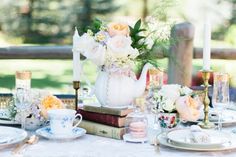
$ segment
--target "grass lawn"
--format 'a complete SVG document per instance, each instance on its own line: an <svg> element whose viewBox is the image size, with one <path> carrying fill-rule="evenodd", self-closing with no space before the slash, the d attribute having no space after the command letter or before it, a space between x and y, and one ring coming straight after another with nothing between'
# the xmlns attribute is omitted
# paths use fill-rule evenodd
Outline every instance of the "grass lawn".
<svg viewBox="0 0 236 157"><path fill-rule="evenodd" d="M0 60L0 92L9 92L14 89L15 83L15 70L32 70L32 87L35 88L47 89L54 93L62 93L66 94L73 93L72 80L72 60ZM233 68L236 67L236 61L217 60L213 60L212 63L213 67L212 67L214 71L224 71L230 73L231 77L231 85L235 87L236 85L236 70ZM84 67L84 71L90 81L94 83L97 75L96 71L97 71L96 67L90 62L86 62ZM195 73L201 69L202 64L202 60L198 59L193 61L193 73ZM167 59L158 60L159 65L167 70ZM83 80L82 82L83 86L85 84Z"/></svg>
<svg viewBox="0 0 236 157"><path fill-rule="evenodd" d="M15 85L15 71L18 70L28 70L32 71L32 87L34 88L49 89L51 92L56 93L73 93L72 80L72 61L70 60L0 60L0 92L5 92L14 89ZM89 80L93 82L95 81L96 75L96 69L90 62L86 62L85 64L85 68L84 70Z"/></svg>

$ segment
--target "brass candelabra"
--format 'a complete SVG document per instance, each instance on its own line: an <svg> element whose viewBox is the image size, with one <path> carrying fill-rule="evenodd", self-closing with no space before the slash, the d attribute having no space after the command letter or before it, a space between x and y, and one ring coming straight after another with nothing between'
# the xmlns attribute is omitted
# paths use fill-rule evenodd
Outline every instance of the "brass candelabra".
<svg viewBox="0 0 236 157"><path fill-rule="evenodd" d="M210 100L208 96L209 88L210 85L209 84L210 75L212 71L210 69L209 71L205 70L201 70L202 76L204 83L203 85L204 89L204 97L203 101L204 107L204 118L202 122L198 123L199 126L206 129L209 129L214 127L214 123L210 122L209 119L209 108Z"/></svg>
<svg viewBox="0 0 236 157"><path fill-rule="evenodd" d="M73 87L75 90L75 109L77 112L78 108L78 91L80 87L80 81L73 81Z"/></svg>

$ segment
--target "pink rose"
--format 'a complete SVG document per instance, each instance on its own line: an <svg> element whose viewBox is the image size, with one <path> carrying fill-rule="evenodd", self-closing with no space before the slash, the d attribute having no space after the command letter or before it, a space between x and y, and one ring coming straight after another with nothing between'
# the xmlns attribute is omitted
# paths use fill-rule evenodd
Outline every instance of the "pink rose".
<svg viewBox="0 0 236 157"><path fill-rule="evenodd" d="M110 23L108 26L108 32L110 36L121 35L123 35L128 36L129 34L129 26L127 24L117 23Z"/></svg>
<svg viewBox="0 0 236 157"><path fill-rule="evenodd" d="M196 100L189 96L183 96L179 98L178 98L176 102L176 108L180 116L183 120L191 121L195 121L199 119L200 113L200 112L199 108L201 104Z"/></svg>

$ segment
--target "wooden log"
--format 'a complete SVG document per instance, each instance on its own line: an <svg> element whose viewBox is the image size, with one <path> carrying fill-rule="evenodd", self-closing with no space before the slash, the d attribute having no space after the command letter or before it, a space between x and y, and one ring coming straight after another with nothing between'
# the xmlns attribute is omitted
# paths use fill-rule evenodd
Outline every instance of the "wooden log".
<svg viewBox="0 0 236 157"><path fill-rule="evenodd" d="M236 58L236 49L228 48L212 48L211 51L211 58L214 59L220 59L235 60ZM197 59L202 58L203 54L203 49L201 48L194 48L194 51L193 58Z"/></svg>
<svg viewBox="0 0 236 157"><path fill-rule="evenodd" d="M176 42L170 47L168 67L168 83L180 84L182 85L191 86L192 68L193 48L194 28L195 27L191 24L186 22L185 23L181 23L176 25L172 28L171 35L172 38L176 39Z"/></svg>
<svg viewBox="0 0 236 157"><path fill-rule="evenodd" d="M72 59L72 53L71 51L72 47L67 45L68 46L18 46L6 47L0 48L0 59ZM235 60L236 58L236 49L228 48L212 48L211 51L211 58L214 59L218 59ZM196 59L202 58L203 49L201 48L194 48L193 58ZM162 58L169 57L160 52L157 52L154 56L154 57L158 58Z"/></svg>
<svg viewBox="0 0 236 157"><path fill-rule="evenodd" d="M0 48L0 59L72 59L72 50L71 52L72 46L9 46L11 47Z"/></svg>

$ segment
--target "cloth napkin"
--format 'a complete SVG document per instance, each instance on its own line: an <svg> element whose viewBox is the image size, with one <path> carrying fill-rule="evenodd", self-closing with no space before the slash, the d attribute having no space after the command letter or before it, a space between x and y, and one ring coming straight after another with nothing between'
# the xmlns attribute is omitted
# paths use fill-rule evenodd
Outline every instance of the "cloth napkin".
<svg viewBox="0 0 236 157"><path fill-rule="evenodd" d="M201 144L202 143L210 143L211 141L210 135L203 130L198 126L196 125L192 125L190 129L190 139L192 143L197 143Z"/></svg>

